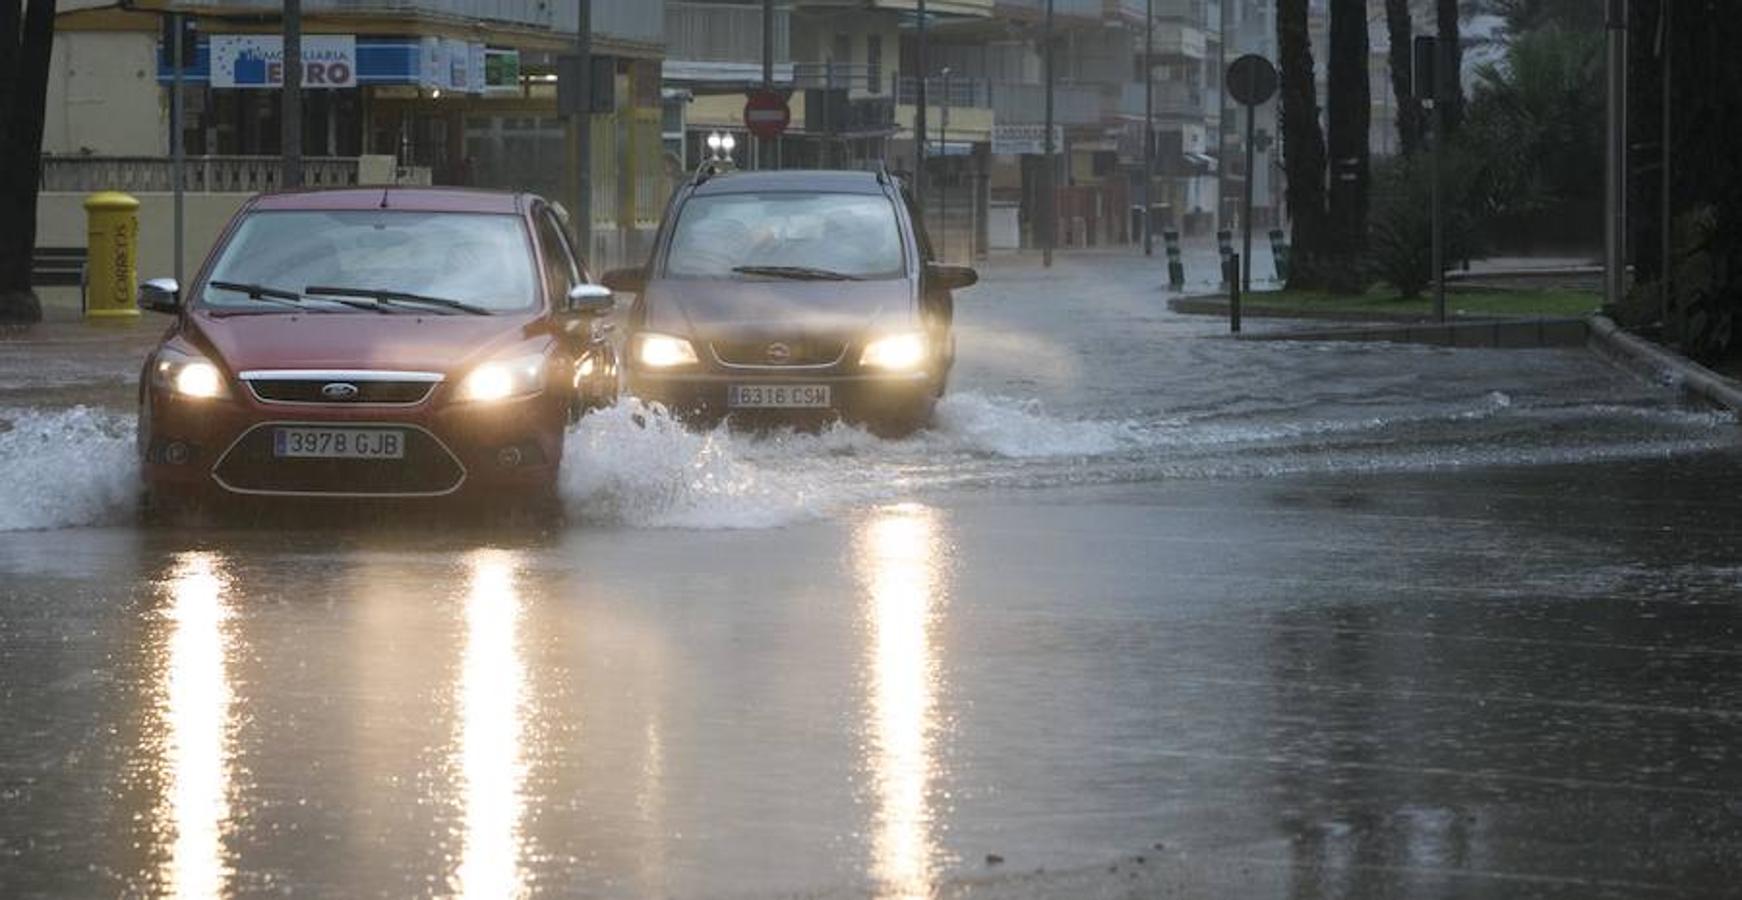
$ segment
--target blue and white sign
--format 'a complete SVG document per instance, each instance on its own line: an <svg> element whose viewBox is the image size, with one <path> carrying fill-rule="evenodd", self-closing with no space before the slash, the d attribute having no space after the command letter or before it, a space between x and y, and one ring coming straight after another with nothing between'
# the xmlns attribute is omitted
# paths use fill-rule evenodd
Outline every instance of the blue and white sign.
<svg viewBox="0 0 1742 900"><path fill-rule="evenodd" d="M213 35L210 40L211 87L216 88L277 88L283 85L283 52L282 37L278 35ZM304 35L301 43L302 65L302 87L312 89L352 88L357 85L357 56L355 35Z"/></svg>

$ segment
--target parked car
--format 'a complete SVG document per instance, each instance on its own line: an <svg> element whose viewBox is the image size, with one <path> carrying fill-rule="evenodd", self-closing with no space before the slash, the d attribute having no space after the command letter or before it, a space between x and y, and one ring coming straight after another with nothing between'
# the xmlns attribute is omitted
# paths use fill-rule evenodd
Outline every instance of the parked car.
<svg viewBox="0 0 1742 900"><path fill-rule="evenodd" d="M626 371L628 390L693 422L710 424L726 417L783 422L845 418L886 434L903 434L925 425L946 388L954 358L953 291L976 283L974 269L937 263L919 216L897 179L884 172L794 170L741 172L703 169L674 194L645 267L606 272L605 285L638 295L629 313Z"/></svg>
<svg viewBox="0 0 1742 900"><path fill-rule="evenodd" d="M431 188L355 188L262 195L237 212L185 293L172 279L149 280L140 290L140 306L176 317L140 374L138 442L147 497L155 510L240 496L330 498L456 498L544 502L553 497L567 427L578 415L616 401L617 361L601 318L614 307L611 291L593 282L570 245L561 208L533 195Z"/></svg>

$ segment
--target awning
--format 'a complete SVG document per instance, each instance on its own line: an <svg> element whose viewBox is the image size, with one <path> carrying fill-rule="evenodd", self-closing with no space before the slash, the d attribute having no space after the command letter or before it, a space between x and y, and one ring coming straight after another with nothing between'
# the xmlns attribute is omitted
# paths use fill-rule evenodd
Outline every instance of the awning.
<svg viewBox="0 0 1742 900"><path fill-rule="evenodd" d="M1190 166L1198 168L1208 173L1216 173L1219 167L1216 157L1201 153L1188 151L1181 154Z"/></svg>
<svg viewBox="0 0 1742 900"><path fill-rule="evenodd" d="M926 143L926 156L931 157L967 156L972 155L974 144L966 141L946 141L942 143L929 139Z"/></svg>

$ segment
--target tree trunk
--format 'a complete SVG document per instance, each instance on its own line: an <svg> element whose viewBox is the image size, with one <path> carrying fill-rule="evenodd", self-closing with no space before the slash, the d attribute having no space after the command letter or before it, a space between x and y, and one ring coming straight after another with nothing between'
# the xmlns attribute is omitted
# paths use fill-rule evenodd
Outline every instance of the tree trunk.
<svg viewBox="0 0 1742 900"><path fill-rule="evenodd" d="M54 34L55 0L28 0L13 71L0 74L13 82L3 120L5 141L0 161L0 322L33 322L41 320L41 307L30 285L36 229L36 218L47 89ZM16 0L0 0L0 4L15 4Z"/></svg>
<svg viewBox="0 0 1742 900"><path fill-rule="evenodd" d="M1408 0L1385 0L1388 34L1389 71L1392 91L1396 104L1396 125L1400 150L1403 155L1411 155L1419 148L1421 140L1422 107L1414 95L1412 85L1413 26Z"/></svg>
<svg viewBox="0 0 1742 900"><path fill-rule="evenodd" d="M1326 230L1326 148L1320 123L1308 19L1308 0L1277 0L1277 22L1281 91L1281 125L1286 181L1286 200L1291 223L1292 260L1287 287L1293 290L1321 287L1324 267L1322 259Z"/></svg>
<svg viewBox="0 0 1742 900"><path fill-rule="evenodd" d="M1463 119L1465 103L1462 82L1462 46L1460 30L1460 0L1436 0L1438 41L1441 57L1438 63L1446 69L1440 77L1447 96L1439 101L1444 110L1443 121L1447 138L1459 134Z"/></svg>
<svg viewBox="0 0 1742 900"><path fill-rule="evenodd" d="M1327 101L1327 137L1330 157L1328 201L1330 245L1328 251L1330 266L1325 273L1328 286L1340 293L1359 293L1365 290L1364 256L1370 173L1371 92L1368 65L1370 54L1365 0L1332 0L1330 7Z"/></svg>

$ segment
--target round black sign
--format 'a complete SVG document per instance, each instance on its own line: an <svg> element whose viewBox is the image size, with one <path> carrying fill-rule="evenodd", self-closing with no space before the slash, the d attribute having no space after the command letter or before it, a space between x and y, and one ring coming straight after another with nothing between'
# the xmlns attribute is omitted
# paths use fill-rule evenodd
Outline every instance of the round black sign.
<svg viewBox="0 0 1742 900"><path fill-rule="evenodd" d="M1247 54L1234 61L1227 71L1226 80L1231 95L1240 105L1255 106L1265 103L1276 93L1278 86L1278 73L1270 61L1260 55Z"/></svg>

